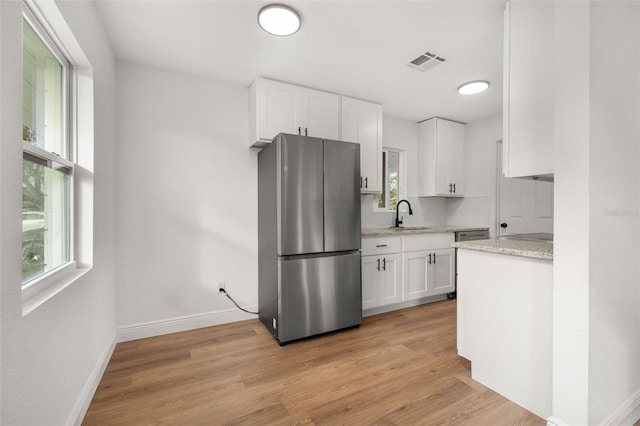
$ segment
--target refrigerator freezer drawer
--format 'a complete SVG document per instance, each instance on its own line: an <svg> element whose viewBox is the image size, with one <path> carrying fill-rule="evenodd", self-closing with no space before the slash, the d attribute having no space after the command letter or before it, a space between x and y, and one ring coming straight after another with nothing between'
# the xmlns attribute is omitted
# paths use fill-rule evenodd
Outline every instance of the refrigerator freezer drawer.
<svg viewBox="0 0 640 426"><path fill-rule="evenodd" d="M360 251L341 254L312 257L298 257L281 259L280 303L279 310L280 323L277 337L281 343L353 326L359 325L362 320L361 277Z"/></svg>

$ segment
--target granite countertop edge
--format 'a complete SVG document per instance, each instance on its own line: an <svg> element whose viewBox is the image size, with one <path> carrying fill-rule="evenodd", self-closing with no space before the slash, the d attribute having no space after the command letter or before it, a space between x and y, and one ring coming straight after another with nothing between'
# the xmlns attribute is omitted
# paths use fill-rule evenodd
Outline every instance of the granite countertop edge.
<svg viewBox="0 0 640 426"><path fill-rule="evenodd" d="M546 241L515 240L493 239L481 240L472 241L454 242L452 246L459 249L464 249L524 257L547 260L553 260L553 244Z"/></svg>
<svg viewBox="0 0 640 426"><path fill-rule="evenodd" d="M418 229L407 229L401 227L399 231L394 228L362 228L361 233L362 237L381 236L398 236L418 234L444 233L448 233L470 231L477 231L488 230L488 227L453 226L443 225L439 226L430 226Z"/></svg>

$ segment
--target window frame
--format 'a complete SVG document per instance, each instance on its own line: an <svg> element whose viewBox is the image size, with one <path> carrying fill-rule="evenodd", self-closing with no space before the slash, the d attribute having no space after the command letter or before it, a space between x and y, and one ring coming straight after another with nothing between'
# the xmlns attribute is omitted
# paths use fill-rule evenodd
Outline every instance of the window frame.
<svg viewBox="0 0 640 426"><path fill-rule="evenodd" d="M62 66L62 102L61 113L62 139L62 153L56 153L35 145L23 139L22 144L22 158L26 154L48 162L56 164L67 170L68 176L68 246L69 256L68 261L27 281L21 281L23 308L23 315L27 314L63 289L69 284L90 269L80 269L78 262L78 226L77 181L76 177L77 165L77 129L76 68L62 42L57 38L54 32L33 2L28 0L23 2L22 25L28 24L33 31ZM21 47L24 49L24 39Z"/></svg>
<svg viewBox="0 0 640 426"><path fill-rule="evenodd" d="M397 197L398 201L402 200L406 195L406 151L402 149L390 147L383 147L381 155L382 155L381 161L382 177L382 185L383 189L381 194L384 194L388 187L388 161L385 161L385 157L391 151L398 153L398 192ZM373 211L380 213L395 213L397 210L391 210L389 206L379 207L378 196L375 196L373 202Z"/></svg>

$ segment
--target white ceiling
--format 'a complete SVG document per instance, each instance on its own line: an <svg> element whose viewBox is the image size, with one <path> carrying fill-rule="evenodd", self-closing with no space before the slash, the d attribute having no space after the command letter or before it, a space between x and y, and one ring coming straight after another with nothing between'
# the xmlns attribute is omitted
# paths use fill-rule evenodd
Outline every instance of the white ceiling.
<svg viewBox="0 0 640 426"><path fill-rule="evenodd" d="M504 0L480 1L400 1L299 1L277 0L295 8L302 16L302 29L291 37L275 37L264 32L257 25L257 11L269 2L262 1L182 0L97 0L98 8L118 59L199 75L248 86L257 75L384 104L385 114L417 121L436 116L467 122L499 112L502 98L502 21ZM427 50L446 58L447 62L424 72L409 69L406 64ZM481 78L491 82L490 90L482 94L463 97L455 91L461 83Z"/></svg>

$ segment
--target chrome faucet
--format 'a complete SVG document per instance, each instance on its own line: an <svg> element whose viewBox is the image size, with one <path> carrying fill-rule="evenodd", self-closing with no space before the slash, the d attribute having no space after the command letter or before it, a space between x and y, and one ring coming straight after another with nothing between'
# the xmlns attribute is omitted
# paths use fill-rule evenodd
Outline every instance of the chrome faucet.
<svg viewBox="0 0 640 426"><path fill-rule="evenodd" d="M413 214L411 206L409 202L405 199L399 201L396 205L396 212L395 227L399 227L403 222L403 218L399 218L399 208L400 204L404 202L408 205L409 211L409 215Z"/></svg>

